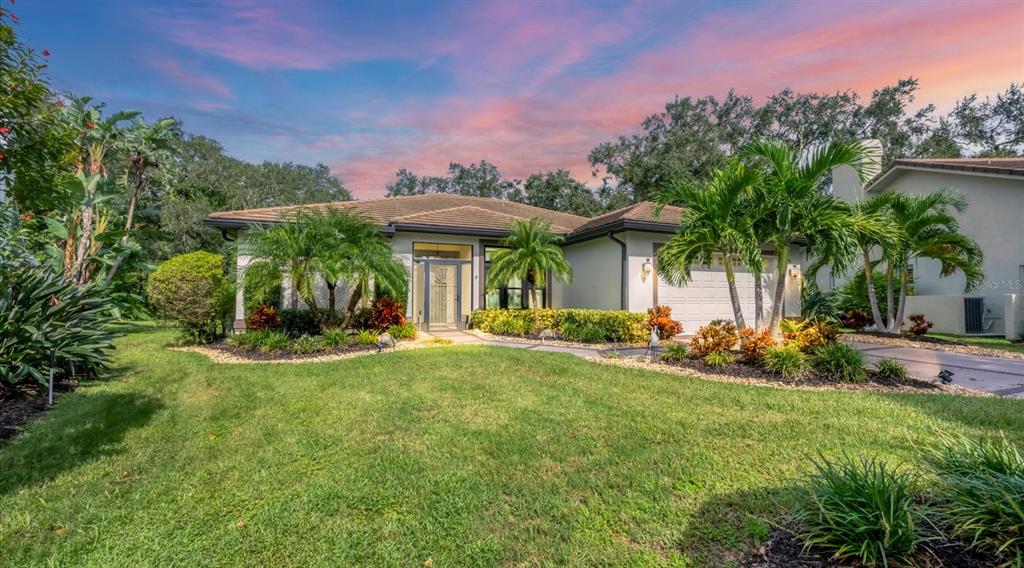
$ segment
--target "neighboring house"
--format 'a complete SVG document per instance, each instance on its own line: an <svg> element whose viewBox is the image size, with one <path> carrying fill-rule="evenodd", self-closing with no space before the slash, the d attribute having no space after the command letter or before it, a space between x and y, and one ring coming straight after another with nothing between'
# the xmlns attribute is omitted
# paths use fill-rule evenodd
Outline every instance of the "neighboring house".
<svg viewBox="0 0 1024 568"><path fill-rule="evenodd" d="M834 191L837 196L853 201L888 191L916 194L930 193L944 188L961 192L968 201L968 209L958 216L963 233L977 241L985 254L984 267L985 279L981 287L964 294L964 276L960 274L939 278L939 262L927 259L916 260L912 266L915 295L908 300L907 314L921 313L936 324L934 330L961 334L968 333L1000 335L1015 339L1019 337L1024 325L1024 309L1021 305L1022 285L1024 281L1024 158L994 159L896 159L862 188L850 172L838 171L834 177Z"/></svg>
<svg viewBox="0 0 1024 568"><path fill-rule="evenodd" d="M671 286L658 276L654 252L676 232L682 210L669 206L657 217L650 202L643 202L590 219L503 200L443 194L435 194L301 206L307 208L347 208L376 222L408 269L411 278L406 315L422 329L456 329L465 327L472 309L530 307L528 284L516 281L489 293L485 290L489 260L514 221L539 217L551 222L552 231L564 236L563 250L574 271L573 284L551 279L541 295L544 307L569 307L644 311L655 305L668 305L689 332L715 318L733 318L723 267L692 267L692 282L684 287ZM221 228L227 238L236 238L251 225L276 223L299 207L278 207L212 213L204 223ZM745 317L754 322L754 278L744 267L737 266L737 279ZM787 315L799 315L799 266L804 256L798 247L790 254L794 261L787 284L793 283L785 306ZM765 311L770 310L775 268L770 266L763 277ZM236 329L244 328L243 293L240 286L236 301ZM284 305L301 305L286 282ZM237 258L240 275L252 259L241 252ZM348 292L339 293L339 305L346 305Z"/></svg>

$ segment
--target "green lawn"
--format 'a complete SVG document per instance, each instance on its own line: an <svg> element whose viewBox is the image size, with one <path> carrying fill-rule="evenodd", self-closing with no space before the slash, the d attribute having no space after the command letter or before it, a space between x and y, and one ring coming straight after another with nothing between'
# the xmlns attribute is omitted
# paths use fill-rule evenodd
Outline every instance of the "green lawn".
<svg viewBox="0 0 1024 568"><path fill-rule="evenodd" d="M711 382L590 363L565 355L480 347L453 347L399 352L325 364L279 365L213 365L202 356L165 350L171 332L135 332L119 342L116 379L83 386L0 452L0 565L422 565L430 558L433 565L722 564L739 557L766 530L763 521L785 511L794 480L809 468L807 455L876 452L897 461L915 459L935 428L981 434L1004 430L1015 441L1024 441L1024 401L931 395L889 395L781 390Z"/></svg>
<svg viewBox="0 0 1024 568"><path fill-rule="evenodd" d="M996 349L1020 353L1024 353L1024 343L1016 342L1012 342L1004 338L996 337L985 337L969 336L941 333L930 333L927 335L968 345L985 348Z"/></svg>

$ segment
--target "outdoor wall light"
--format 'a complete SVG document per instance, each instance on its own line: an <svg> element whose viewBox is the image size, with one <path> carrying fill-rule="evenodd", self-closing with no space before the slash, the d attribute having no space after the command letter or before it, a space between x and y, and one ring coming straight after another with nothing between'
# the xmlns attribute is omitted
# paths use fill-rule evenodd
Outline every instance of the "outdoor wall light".
<svg viewBox="0 0 1024 568"><path fill-rule="evenodd" d="M653 269L652 263L650 258L646 259L641 268L641 277L642 281L646 281L647 277L652 273Z"/></svg>

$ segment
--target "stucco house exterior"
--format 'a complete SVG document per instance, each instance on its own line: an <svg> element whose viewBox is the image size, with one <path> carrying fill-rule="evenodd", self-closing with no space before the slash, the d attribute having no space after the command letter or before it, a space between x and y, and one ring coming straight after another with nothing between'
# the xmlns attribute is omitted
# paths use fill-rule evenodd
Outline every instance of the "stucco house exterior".
<svg viewBox="0 0 1024 568"><path fill-rule="evenodd" d="M939 278L939 262L927 259L915 260L912 269L915 295L908 298L907 314L922 313L935 324L934 331L962 334L1004 335L1009 339L1018 339L1024 331L1024 308L1021 297L1024 280L1024 158L983 159L896 159L862 188L852 171L835 171L833 178L833 192L839 197L852 201L891 191L913 194L931 193L940 189L960 191L968 200L968 209L958 216L962 232L978 242L984 253L985 280L979 288L964 294L964 277L960 274Z"/></svg>
<svg viewBox="0 0 1024 568"><path fill-rule="evenodd" d="M464 328L473 309L530 307L527 284L515 282L487 293L486 280L490 258L513 222L538 217L550 221L552 230L564 238L562 248L575 273L571 285L552 278L541 295L544 306L644 311L655 305L669 305L688 331L717 318L733 319L723 266L692 267L693 279L686 287L671 286L659 275L655 252L677 229L682 210L669 206L657 217L650 202L642 202L591 219L503 200L444 194L435 194L307 205L301 207L349 209L374 221L411 274L406 315L423 330ZM238 239L251 225L278 223L297 207L277 207L212 213L204 223L221 229L226 238ZM787 279L785 314L799 316L800 267L805 258L800 247L793 247ZM754 321L754 278L743 266L735 267L745 317ZM764 251L769 268L763 276L765 311L770 311L775 278L772 251ZM243 286L237 286L235 329L245 329ZM287 307L302 306L286 281L283 302ZM252 259L243 250L237 257L239 279ZM348 290L339 290L339 306L347 302Z"/></svg>

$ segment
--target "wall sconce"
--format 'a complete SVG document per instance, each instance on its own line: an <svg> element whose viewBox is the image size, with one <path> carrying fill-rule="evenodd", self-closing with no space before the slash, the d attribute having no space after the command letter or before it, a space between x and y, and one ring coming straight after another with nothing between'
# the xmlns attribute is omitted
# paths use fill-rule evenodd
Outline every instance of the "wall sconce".
<svg viewBox="0 0 1024 568"><path fill-rule="evenodd" d="M645 282L652 272L653 268L650 257L649 259L648 257L642 265L641 270L641 280Z"/></svg>

